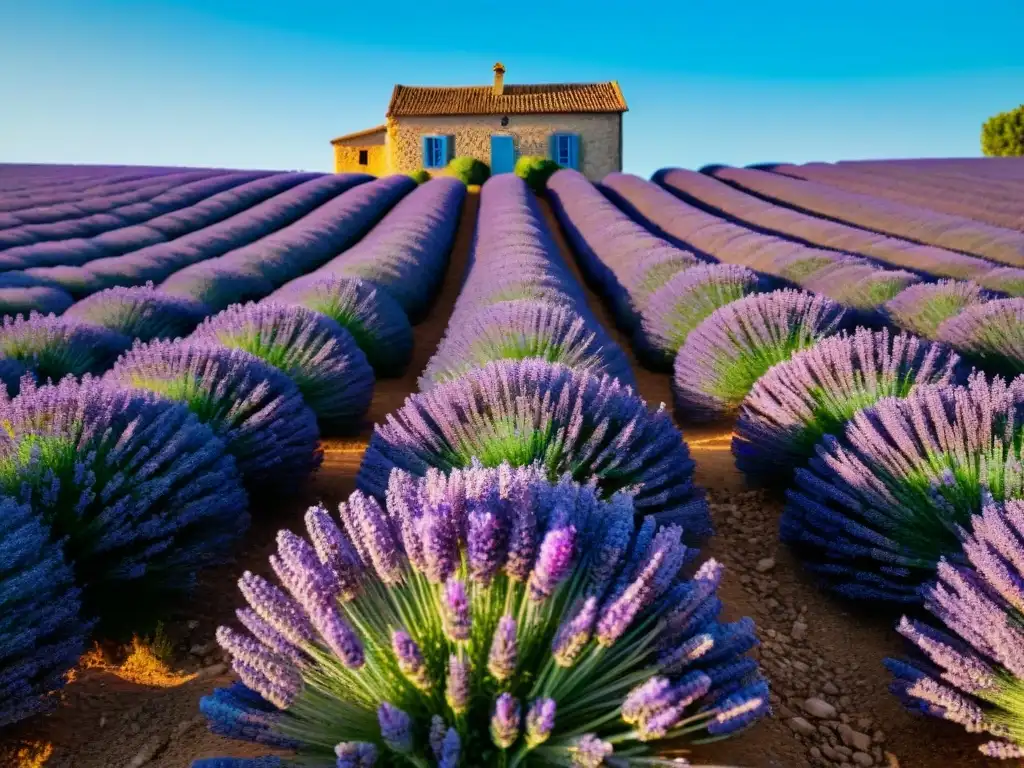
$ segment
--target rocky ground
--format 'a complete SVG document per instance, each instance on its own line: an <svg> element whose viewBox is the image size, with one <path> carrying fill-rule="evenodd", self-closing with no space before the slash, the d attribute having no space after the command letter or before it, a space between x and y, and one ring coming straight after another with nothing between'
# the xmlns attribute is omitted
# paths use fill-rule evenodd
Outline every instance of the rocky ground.
<svg viewBox="0 0 1024 768"><path fill-rule="evenodd" d="M976 752L977 742L955 726L906 714L887 691L888 679L881 660L906 650L891 626L898 617L887 608L847 604L828 597L809 580L776 538L781 499L745 489L729 453L729 425L693 428L682 427L698 465L698 481L709 491L717 533L702 551L728 567L721 595L729 620L748 615L756 620L763 645L757 651L773 691L774 714L738 738L700 748L692 757L695 763L757 768L839 767L976 768L997 766ZM313 480L281 502L258 499L243 555L237 563L206 572L192 601L168 617L165 639L176 675L161 674L143 661L125 664L112 645L77 672L56 712L0 733L0 766L61 768L187 768L194 758L220 755L249 756L267 751L210 735L197 711L199 697L233 679L212 635L219 624L229 622L240 600L234 582L244 569L264 571L279 527L300 528L302 513L310 503L336 504L350 493L370 427L416 389L416 378L442 336L457 291L471 236L471 226L463 225L444 290L432 314L416 330L416 357L405 378L379 382L363 437L349 442L327 441L324 466ZM640 392L651 403L670 402L668 376L647 372L635 364ZM610 328L608 315L592 295L594 309ZM474 195L464 222L472 222ZM627 351L629 344L611 329Z"/></svg>

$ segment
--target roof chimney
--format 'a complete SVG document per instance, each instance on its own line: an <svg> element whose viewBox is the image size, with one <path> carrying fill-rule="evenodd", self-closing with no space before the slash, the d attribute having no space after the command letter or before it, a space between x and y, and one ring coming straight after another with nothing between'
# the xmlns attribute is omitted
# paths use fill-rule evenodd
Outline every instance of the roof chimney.
<svg viewBox="0 0 1024 768"><path fill-rule="evenodd" d="M493 88L493 94L496 96L502 96L504 92L504 84L503 80L505 69L503 65L499 62L493 66L494 77Z"/></svg>

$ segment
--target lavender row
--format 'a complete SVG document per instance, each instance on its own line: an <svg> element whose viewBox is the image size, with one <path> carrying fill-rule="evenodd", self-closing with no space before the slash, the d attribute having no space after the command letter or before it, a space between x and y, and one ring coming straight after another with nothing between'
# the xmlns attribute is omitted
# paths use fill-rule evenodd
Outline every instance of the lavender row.
<svg viewBox="0 0 1024 768"><path fill-rule="evenodd" d="M170 276L161 285L162 291L200 301L215 312L235 303L265 297L290 280L320 266L353 244L376 224L384 214L416 185L407 176L390 176L358 186L325 203L297 221L255 241L221 255L181 269Z"/></svg>
<svg viewBox="0 0 1024 768"><path fill-rule="evenodd" d="M0 231L0 248L6 249L0 256L0 267L11 269L88 261L94 245L106 256L181 236L218 221L319 175L308 173L283 173L279 174L233 174L178 186L101 213L88 214L77 217L63 216L51 223L22 225ZM49 248L14 247L54 240L71 241L62 253L75 252L71 260L54 262ZM148 240L138 240L142 232L137 225L152 231Z"/></svg>
<svg viewBox="0 0 1024 768"><path fill-rule="evenodd" d="M870 196L843 191L830 186L751 169L717 168L712 172L715 177L777 203L863 228L916 242L971 254L1017 268L1024 267L1024 233L893 201L884 201Z"/></svg>
<svg viewBox="0 0 1024 768"><path fill-rule="evenodd" d="M984 286L988 274L994 272L995 284L1008 278L997 264L961 253L891 237L773 204L737 189L708 175L676 168L658 171L653 179L667 189L701 205L708 206L737 221L811 245L877 259L886 264L935 277L970 279ZM1015 272L1018 280L1024 281L1024 270L1006 270ZM989 285L999 291L999 285Z"/></svg>
<svg viewBox="0 0 1024 768"><path fill-rule="evenodd" d="M158 177L170 175L176 176L179 181L192 181L204 178L211 178L228 173L228 171L207 169L175 169L173 174L139 172L128 174L124 177L112 176L108 182L105 177L78 184L64 184L56 181L53 186L27 190L19 194L5 195L0 201L0 213L15 213L35 208L81 203L90 197L105 197L136 189L142 186L153 184Z"/></svg>
<svg viewBox="0 0 1024 768"><path fill-rule="evenodd" d="M878 313L883 304L908 285L919 282L920 278L908 272L880 268L868 260L832 251L807 247L789 240L762 234L690 206L659 186L634 176L616 173L604 178L601 187L627 212L650 224L656 232L689 245L721 261L755 270L796 284L808 291L825 295L845 306L861 311L869 317Z"/></svg>
<svg viewBox="0 0 1024 768"><path fill-rule="evenodd" d="M1024 189L1013 183L989 179L975 180L964 177L957 178L914 175L909 177L890 173L881 174L825 164L813 163L799 166L783 165L772 167L773 172L800 179L824 184L851 192L918 206L954 216L964 217L1011 230L1024 230L1024 207L1016 200Z"/></svg>
<svg viewBox="0 0 1024 768"><path fill-rule="evenodd" d="M587 370L632 384L633 376L627 359L590 311L581 286L565 262L532 192L521 178L509 174L485 183L480 194L479 218L466 274L445 335L419 381L423 392L494 360L538 358L561 363L578 370Z"/></svg>

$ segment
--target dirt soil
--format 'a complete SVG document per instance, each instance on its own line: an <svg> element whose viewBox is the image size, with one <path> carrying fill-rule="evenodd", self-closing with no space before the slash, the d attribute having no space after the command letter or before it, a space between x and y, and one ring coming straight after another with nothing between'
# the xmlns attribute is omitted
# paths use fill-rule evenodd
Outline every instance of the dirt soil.
<svg viewBox="0 0 1024 768"><path fill-rule="evenodd" d="M728 568L721 595L727 619L753 616L763 643L758 653L773 690L774 714L737 738L701 748L690 758L694 763L756 768L885 766L907 768L993 768L1007 763L986 760L975 749L979 742L951 724L907 715L887 690L889 678L881 663L885 656L902 654L906 648L892 627L898 616L888 608L846 604L828 596L807 579L787 550L778 544L776 527L783 500L746 489L729 452L731 424L688 428L684 423L683 432L698 463L697 480L710 494L716 534L703 548L703 556L719 559ZM415 330L415 358L404 378L378 381L367 425L358 439L325 441L325 463L314 479L276 504L254 499L254 523L236 563L204 572L194 598L167 618L167 633L176 644L176 666L199 676L177 685L130 682L112 670L78 669L56 711L0 733L0 765L19 765L13 748L26 743L53 747L47 760L34 765L60 768L187 768L196 757L265 755L267 749L212 736L198 713L198 698L234 679L213 639L216 626L231 622L241 599L234 582L245 569L265 572L278 528L300 531L303 511L313 502L335 506L354 489L355 477L371 427L418 389L415 381L443 335L466 263L478 198L473 193L463 215L452 263L440 296L430 315ZM643 370L631 355L640 393L650 404L671 403L668 375ZM628 354L631 348L593 292L589 293L592 308ZM824 718L803 711L803 702L814 696L827 704ZM564 254L576 269L563 240L558 238Z"/></svg>

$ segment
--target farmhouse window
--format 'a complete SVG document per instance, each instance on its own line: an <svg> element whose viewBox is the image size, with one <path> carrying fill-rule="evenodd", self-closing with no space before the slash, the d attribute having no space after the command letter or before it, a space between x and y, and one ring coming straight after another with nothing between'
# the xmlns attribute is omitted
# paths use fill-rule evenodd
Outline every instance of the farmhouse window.
<svg viewBox="0 0 1024 768"><path fill-rule="evenodd" d="M440 168L445 167L450 159L450 150L451 144L449 136L423 136L423 168Z"/></svg>
<svg viewBox="0 0 1024 768"><path fill-rule="evenodd" d="M362 166L368 165L368 150L359 150L358 163Z"/></svg>
<svg viewBox="0 0 1024 768"><path fill-rule="evenodd" d="M562 133L557 133L552 135L551 140L551 159L559 165L566 168L578 169L579 165L579 138L576 134Z"/></svg>

